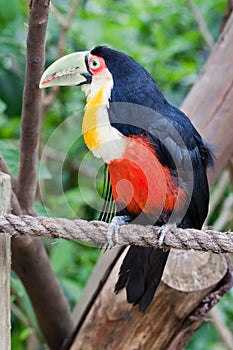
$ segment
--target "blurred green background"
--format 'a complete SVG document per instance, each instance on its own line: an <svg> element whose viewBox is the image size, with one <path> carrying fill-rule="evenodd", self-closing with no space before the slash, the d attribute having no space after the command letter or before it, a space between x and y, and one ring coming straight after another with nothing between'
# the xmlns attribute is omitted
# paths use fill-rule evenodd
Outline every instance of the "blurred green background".
<svg viewBox="0 0 233 350"><path fill-rule="evenodd" d="M144 1L122 0L111 1L103 0L85 0L80 3L67 33L65 53L81 50L88 50L97 45L107 45L131 55L150 72L155 79L168 100L178 107L196 79L210 52L201 34L193 15L186 1L178 0L148 0ZM96 161L87 151L81 135L81 118L85 102L84 94L77 88L60 88L57 96L47 114L43 116L40 151L41 157L38 176L39 184L35 209L38 215L47 215L57 217L96 219L102 204L98 194L101 193L103 168L101 162ZM15 0L8 2L0 0L0 150L14 176L17 175L19 154L20 120L25 69L26 44L28 12L28 2ZM99 254L100 250L73 242L68 242L61 240L44 240L54 269L72 308L77 301ZM16 275L12 272L12 349L18 350L29 349L33 337L39 339L38 349L44 349L43 341L29 300L21 283ZM72 5L73 1L54 0L49 20L47 35L46 66L57 58L57 48L61 30L56 13L66 16ZM223 14L226 7L226 0L194 0L214 40L218 38ZM210 321L203 325L200 330L192 339L186 349L221 350L227 349ZM220 301L221 314L226 325L233 331L233 296L231 291ZM221 210L221 203L210 217L211 225ZM226 197L231 190L228 184L223 195Z"/></svg>

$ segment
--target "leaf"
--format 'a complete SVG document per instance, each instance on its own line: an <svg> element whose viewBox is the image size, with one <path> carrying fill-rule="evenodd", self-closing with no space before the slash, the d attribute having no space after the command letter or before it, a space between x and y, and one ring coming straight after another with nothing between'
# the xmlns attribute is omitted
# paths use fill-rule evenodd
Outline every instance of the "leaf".
<svg viewBox="0 0 233 350"><path fill-rule="evenodd" d="M57 240L55 244L53 244L50 254L50 261L52 265L53 268L57 274L64 273L68 269L69 269L74 262L74 260L76 248L71 242L60 239L61 240Z"/></svg>
<svg viewBox="0 0 233 350"><path fill-rule="evenodd" d="M18 172L19 156L19 151L13 144L13 143L7 140L0 140L0 155L2 155L5 160L10 171L14 177L16 177Z"/></svg>

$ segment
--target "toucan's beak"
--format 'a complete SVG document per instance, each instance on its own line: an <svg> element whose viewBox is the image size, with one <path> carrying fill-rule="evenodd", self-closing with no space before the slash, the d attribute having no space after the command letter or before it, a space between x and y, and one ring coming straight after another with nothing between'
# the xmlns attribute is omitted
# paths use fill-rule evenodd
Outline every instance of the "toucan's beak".
<svg viewBox="0 0 233 350"><path fill-rule="evenodd" d="M61 58L56 61L49 66L42 75L41 80L39 86L40 88L44 88L58 86L71 86L91 83L91 75L87 68L86 64L89 51L80 52L72 53Z"/></svg>

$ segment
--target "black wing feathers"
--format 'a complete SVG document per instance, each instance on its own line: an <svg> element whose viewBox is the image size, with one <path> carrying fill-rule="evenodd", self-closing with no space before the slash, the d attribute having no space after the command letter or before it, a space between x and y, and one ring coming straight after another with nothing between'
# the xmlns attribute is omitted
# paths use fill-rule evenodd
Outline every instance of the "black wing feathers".
<svg viewBox="0 0 233 350"><path fill-rule="evenodd" d="M206 166L212 166L214 162L213 154L185 114L177 108L172 106L167 103L156 107L160 112L130 103L112 103L109 108L110 123L126 136L138 135L138 137L145 137L151 140L151 145L154 149L162 165L168 167L172 173L177 170L181 182L181 186L188 192L193 192L187 196L191 199L189 209L187 212L188 217L185 217L181 226L186 227L193 227L200 228L204 221L207 214L208 207L209 195L206 171Z"/></svg>

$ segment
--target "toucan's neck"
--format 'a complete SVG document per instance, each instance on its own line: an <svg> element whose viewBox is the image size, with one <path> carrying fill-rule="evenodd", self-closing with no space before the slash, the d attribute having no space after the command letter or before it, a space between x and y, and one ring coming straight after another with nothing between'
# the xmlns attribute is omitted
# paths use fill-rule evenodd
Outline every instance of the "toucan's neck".
<svg viewBox="0 0 233 350"><path fill-rule="evenodd" d="M111 126L109 119L108 110L113 84L114 83L110 75L107 79L97 79L100 77L93 77L92 83L89 89L86 88L87 98L87 102L84 115L82 127L85 142L87 146L97 158L102 158L106 164L115 159L120 158L124 151L125 145L124 136L115 128Z"/></svg>
<svg viewBox="0 0 233 350"><path fill-rule="evenodd" d="M97 74L92 76L92 80L91 84L81 86L82 89L85 93L87 97L87 103L94 98L94 100L97 93L98 95L99 90L103 89L103 101L99 101L97 102L104 103L108 103L111 95L111 93L113 86L113 78L111 74L107 69L103 69L100 73Z"/></svg>

